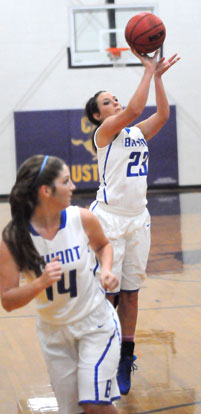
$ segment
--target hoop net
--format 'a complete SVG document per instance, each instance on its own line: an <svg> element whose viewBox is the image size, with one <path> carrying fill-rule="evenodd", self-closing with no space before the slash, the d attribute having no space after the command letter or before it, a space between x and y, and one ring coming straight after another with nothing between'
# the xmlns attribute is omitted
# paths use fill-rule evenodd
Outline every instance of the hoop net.
<svg viewBox="0 0 201 414"><path fill-rule="evenodd" d="M129 51L131 49L124 47L120 48L114 47L110 47L112 48L107 48L106 50L108 53L108 55L114 67L115 66L125 66L125 62L124 62L120 60L121 56L121 53L125 51Z"/></svg>

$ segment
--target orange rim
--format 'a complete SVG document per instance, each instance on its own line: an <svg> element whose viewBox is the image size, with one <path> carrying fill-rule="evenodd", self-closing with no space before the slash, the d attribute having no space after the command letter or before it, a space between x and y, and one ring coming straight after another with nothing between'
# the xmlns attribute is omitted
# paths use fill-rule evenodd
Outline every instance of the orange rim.
<svg viewBox="0 0 201 414"><path fill-rule="evenodd" d="M110 47L112 48L107 48L106 51L107 51L113 55L113 56L117 56L119 57L121 56L121 52L130 50L130 49L125 47L123 48L118 48Z"/></svg>

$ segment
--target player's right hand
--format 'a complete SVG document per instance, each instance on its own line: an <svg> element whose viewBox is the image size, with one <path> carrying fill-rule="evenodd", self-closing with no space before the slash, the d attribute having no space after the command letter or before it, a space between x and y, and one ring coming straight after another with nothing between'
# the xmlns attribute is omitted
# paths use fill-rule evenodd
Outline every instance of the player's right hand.
<svg viewBox="0 0 201 414"><path fill-rule="evenodd" d="M45 289L46 288L61 279L62 271L62 267L58 257L54 257L50 262L46 264L45 269L42 274L40 278L41 278L41 282L43 283Z"/></svg>
<svg viewBox="0 0 201 414"><path fill-rule="evenodd" d="M154 71L157 64L157 59L160 52L160 49L156 50L153 56L151 56L147 54L141 54L138 52L133 48L131 48L132 53L137 57L138 57L142 64L146 67L152 69L152 71Z"/></svg>

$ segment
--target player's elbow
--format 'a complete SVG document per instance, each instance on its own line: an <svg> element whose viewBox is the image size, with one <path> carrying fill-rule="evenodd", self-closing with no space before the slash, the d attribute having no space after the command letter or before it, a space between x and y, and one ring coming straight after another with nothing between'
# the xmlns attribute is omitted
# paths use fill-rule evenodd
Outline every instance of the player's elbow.
<svg viewBox="0 0 201 414"><path fill-rule="evenodd" d="M144 107L142 108L137 107L135 108L130 111L129 112L127 116L127 124L128 124L135 121L138 117L139 118L143 111Z"/></svg>
<svg viewBox="0 0 201 414"><path fill-rule="evenodd" d="M170 116L170 112L169 107L161 113L159 118L160 120L161 127L167 122Z"/></svg>
<svg viewBox="0 0 201 414"><path fill-rule="evenodd" d="M165 122L167 122L170 116L170 112L169 105L168 107L164 113Z"/></svg>
<svg viewBox="0 0 201 414"><path fill-rule="evenodd" d="M3 297L1 297L1 303L3 308L6 312L10 312L14 310L15 309L12 303L13 302L8 301Z"/></svg>
<svg viewBox="0 0 201 414"><path fill-rule="evenodd" d="M169 119L169 115L170 117L169 111L168 113L164 115L163 120L163 124L165 124Z"/></svg>
<svg viewBox="0 0 201 414"><path fill-rule="evenodd" d="M144 109L144 105L143 107L139 107L135 109L134 113L135 119L139 118L142 113Z"/></svg>

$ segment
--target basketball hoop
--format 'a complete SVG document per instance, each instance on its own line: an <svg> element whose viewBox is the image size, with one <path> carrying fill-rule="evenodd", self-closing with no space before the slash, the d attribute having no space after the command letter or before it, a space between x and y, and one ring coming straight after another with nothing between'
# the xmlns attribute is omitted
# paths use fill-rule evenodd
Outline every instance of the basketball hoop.
<svg viewBox="0 0 201 414"><path fill-rule="evenodd" d="M107 48L106 51L108 52L108 56L110 59L114 67L115 66L124 66L125 64L124 62L120 60L121 56L121 53L125 51L129 51L130 49L126 47L119 48L115 47L110 47L112 48Z"/></svg>

